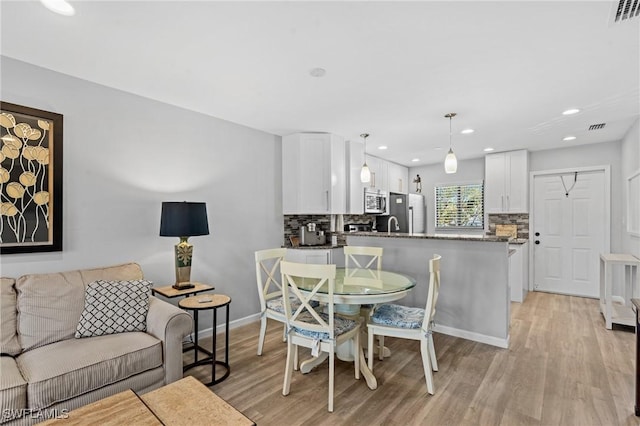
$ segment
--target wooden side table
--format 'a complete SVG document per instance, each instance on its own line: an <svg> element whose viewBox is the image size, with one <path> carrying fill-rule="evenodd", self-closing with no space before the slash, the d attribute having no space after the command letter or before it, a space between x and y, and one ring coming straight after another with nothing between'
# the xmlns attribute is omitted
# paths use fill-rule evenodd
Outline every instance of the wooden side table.
<svg viewBox="0 0 640 426"><path fill-rule="evenodd" d="M153 295L155 296L160 295L166 298L170 299L178 297L189 297L207 291L216 289L215 287L205 284L193 281L194 287L180 290L174 288L172 285L154 288L151 289ZM183 341L183 353L195 348L195 344L191 338L187 340ZM206 353L211 357L211 352L204 348L198 347L199 350ZM196 329L196 335L197 333L197 327Z"/></svg>
<svg viewBox="0 0 640 426"><path fill-rule="evenodd" d="M606 328L611 330L614 323L632 326L636 325L634 314L631 308L631 300L638 289L638 267L640 264L640 259L628 254L604 253L600 255L600 311L604 314ZM624 292L624 304L614 304L612 300L612 267L615 265L624 266L625 283Z"/></svg>
<svg viewBox="0 0 640 426"><path fill-rule="evenodd" d="M160 287L150 289L155 297L158 294L164 297L169 298L181 297L194 295L202 292L215 289L215 287L205 284L197 282L194 282L194 287L181 290L175 289L172 285Z"/></svg>
<svg viewBox="0 0 640 426"><path fill-rule="evenodd" d="M213 294L211 295L199 295L185 298L179 302L179 306L183 309L193 311L195 336L194 353L194 362L184 366L182 371L186 371L193 367L210 363L212 368L212 377L211 382L204 384L208 386L214 385L226 379L230 375L229 356L229 306L232 299L228 296L220 294ZM198 344L198 317L199 311L213 309L212 348L211 352L204 350ZM224 361L216 360L217 320L217 310L222 307L226 307L225 338L225 356ZM226 370L222 377L216 379L216 365L220 365ZM199 350L209 355L203 359L198 360L198 354Z"/></svg>

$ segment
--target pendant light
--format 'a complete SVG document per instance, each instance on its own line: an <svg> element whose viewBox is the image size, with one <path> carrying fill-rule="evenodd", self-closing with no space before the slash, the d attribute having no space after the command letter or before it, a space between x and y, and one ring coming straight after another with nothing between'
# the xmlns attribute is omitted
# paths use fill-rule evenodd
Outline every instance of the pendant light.
<svg viewBox="0 0 640 426"><path fill-rule="evenodd" d="M366 183L370 182L371 178L371 173L369 168L366 162L366 138L370 135L366 133L364 133L360 135L363 138L364 142L364 152L363 150L365 157L364 162L361 170L360 177L362 183Z"/></svg>
<svg viewBox="0 0 640 426"><path fill-rule="evenodd" d="M457 160L455 155L452 149L452 145L451 138L452 140L451 122L452 118L456 116L456 113L449 113L445 115L445 118L449 118L450 122L450 130L449 134L450 148L446 156L444 165L446 174L451 174L456 173L457 169Z"/></svg>

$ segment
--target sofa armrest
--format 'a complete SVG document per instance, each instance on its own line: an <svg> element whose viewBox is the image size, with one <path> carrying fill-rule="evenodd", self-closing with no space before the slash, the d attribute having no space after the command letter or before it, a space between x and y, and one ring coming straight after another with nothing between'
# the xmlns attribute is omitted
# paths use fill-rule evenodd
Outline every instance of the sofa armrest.
<svg viewBox="0 0 640 426"><path fill-rule="evenodd" d="M193 324L191 316L183 310L171 304L151 296L147 320L147 332L162 341L164 366L165 372L165 385L180 379L183 377L183 359L182 344L184 337L191 333Z"/></svg>

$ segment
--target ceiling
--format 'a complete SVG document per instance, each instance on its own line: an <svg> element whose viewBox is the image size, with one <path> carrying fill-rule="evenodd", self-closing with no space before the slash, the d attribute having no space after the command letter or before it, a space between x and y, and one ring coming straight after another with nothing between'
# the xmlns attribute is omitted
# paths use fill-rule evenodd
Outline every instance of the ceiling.
<svg viewBox="0 0 640 426"><path fill-rule="evenodd" d="M1 1L1 55L279 135L303 131L331 132L356 141L361 133L369 133L366 152L408 166L442 162L449 145L449 121L443 116L451 111L459 114L451 121L453 148L460 160L484 156L483 148L536 150L621 140L640 114L640 17L612 25L612 1L475 1L347 2L87 1L70 1L77 11L73 18L53 14L36 1ZM309 71L319 66L327 71L324 77L312 77ZM582 109L577 115L562 116L567 107ZM604 129L588 131L589 125L606 122ZM459 134L465 128L476 129L471 135ZM561 141L567 135L577 136L573 142ZM389 147L384 151L376 149L381 144Z"/></svg>

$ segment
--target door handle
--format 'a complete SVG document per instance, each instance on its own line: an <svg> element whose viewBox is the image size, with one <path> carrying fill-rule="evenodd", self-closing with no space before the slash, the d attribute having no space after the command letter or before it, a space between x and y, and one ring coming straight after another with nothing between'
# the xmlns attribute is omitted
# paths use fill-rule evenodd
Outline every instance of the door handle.
<svg viewBox="0 0 640 426"><path fill-rule="evenodd" d="M540 234L539 232L535 232L535 235L536 237L541 235Z"/></svg>
<svg viewBox="0 0 640 426"><path fill-rule="evenodd" d="M539 240L535 240L535 244L537 245L541 243L540 242Z"/></svg>

